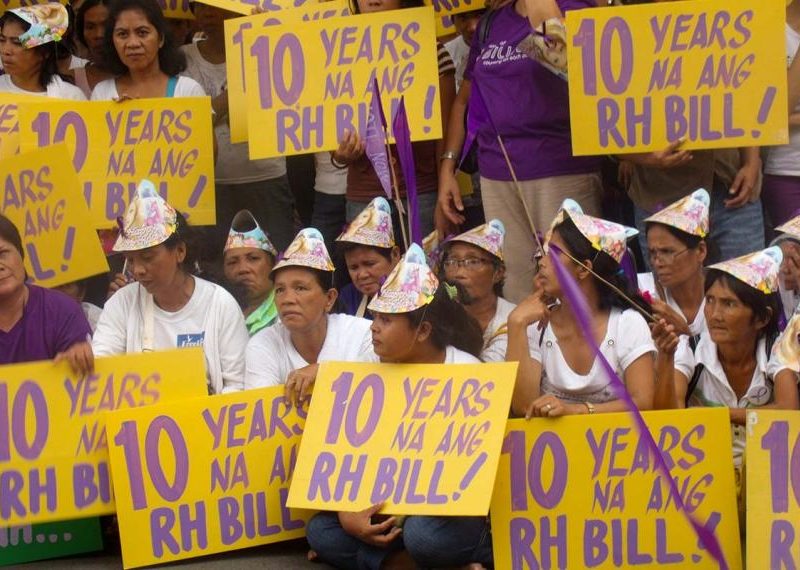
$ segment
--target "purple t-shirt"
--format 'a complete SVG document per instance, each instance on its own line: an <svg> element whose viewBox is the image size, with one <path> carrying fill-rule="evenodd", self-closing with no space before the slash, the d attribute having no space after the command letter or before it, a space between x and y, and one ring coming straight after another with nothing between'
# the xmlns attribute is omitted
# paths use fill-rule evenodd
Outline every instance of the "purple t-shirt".
<svg viewBox="0 0 800 570"><path fill-rule="evenodd" d="M515 48L531 31L529 21L517 13L513 3L499 9L489 24L489 31L479 55L479 34L475 33L464 77L478 85L496 127L502 137L518 178L523 181L554 176L595 172L600 170L601 157L572 157L568 91L567 82ZM486 178L507 181L512 178L491 126L485 123L478 131L479 152L478 157L480 174ZM562 11L596 6L594 0L556 0Z"/></svg>
<svg viewBox="0 0 800 570"><path fill-rule="evenodd" d="M0 330L0 364L9 364L51 359L76 343L85 341L91 330L80 304L70 297L60 292L28 284L29 297L21 318L8 333Z"/></svg>

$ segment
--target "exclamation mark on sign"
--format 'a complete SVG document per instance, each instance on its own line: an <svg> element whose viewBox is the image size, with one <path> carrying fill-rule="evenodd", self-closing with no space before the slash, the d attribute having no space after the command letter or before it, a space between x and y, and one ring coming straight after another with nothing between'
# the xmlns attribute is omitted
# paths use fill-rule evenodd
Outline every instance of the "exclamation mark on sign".
<svg viewBox="0 0 800 570"><path fill-rule="evenodd" d="M768 87L762 100L757 117L757 122L760 124L764 124L768 117L775 99L778 90L774 87ZM750 132L754 138L758 138L762 132L758 129L754 129Z"/></svg>
<svg viewBox="0 0 800 570"><path fill-rule="evenodd" d="M704 526L707 533L714 536L717 527L721 521L721 515L717 512L713 512ZM697 563L702 560L702 556L698 553L694 553L691 557L693 562ZM705 549L700 540L698 540L698 547L704 551Z"/></svg>
<svg viewBox="0 0 800 570"><path fill-rule="evenodd" d="M428 124L432 118L433 114L433 110L434 98L436 94L436 88L433 86L429 86L427 92L425 100L424 109L424 119ZM422 128L425 133L429 133L431 131L431 127L427 124Z"/></svg>
<svg viewBox="0 0 800 570"><path fill-rule="evenodd" d="M205 189L207 182L207 178L204 174L198 177L198 180L188 200L189 207L194 208L197 204Z"/></svg>
<svg viewBox="0 0 800 570"><path fill-rule="evenodd" d="M482 452L471 466L462 479L459 486L461 492L465 491L471 482L488 458L488 454L486 452ZM455 491L452 496L454 501L459 499L461 495L460 491Z"/></svg>
<svg viewBox="0 0 800 570"><path fill-rule="evenodd" d="M75 227L70 226L66 231L65 242L63 253L63 262L61 266L61 271L66 271L68 268L67 261L71 259L73 252L75 233Z"/></svg>

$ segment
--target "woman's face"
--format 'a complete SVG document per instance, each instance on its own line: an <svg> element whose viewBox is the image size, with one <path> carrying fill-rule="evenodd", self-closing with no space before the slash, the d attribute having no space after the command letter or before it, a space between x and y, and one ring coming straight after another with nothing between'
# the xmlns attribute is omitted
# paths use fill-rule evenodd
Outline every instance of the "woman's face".
<svg viewBox="0 0 800 570"><path fill-rule="evenodd" d="M723 279L717 279L707 292L704 313L711 338L716 345L729 344L738 345L757 335L759 330L767 324L755 322L753 310L742 302L733 290L731 290Z"/></svg>
<svg viewBox="0 0 800 570"><path fill-rule="evenodd" d="M18 250L9 242L0 237L0 299L11 296L19 291L24 286L25 278L25 272L23 259Z"/></svg>
<svg viewBox="0 0 800 570"><path fill-rule="evenodd" d="M549 298L560 298L561 294L561 290L557 275L548 255L544 255L539 261L539 269L534 279L534 290L543 289L545 296ZM566 270L576 277L579 269L578 265L569 257L564 252L570 251L558 231L555 231L548 242L544 246L546 251L549 251L549 244L555 245L562 251L559 255L559 259Z"/></svg>
<svg viewBox="0 0 800 570"><path fill-rule="evenodd" d="M26 76L38 73L41 68L44 58L38 49L26 49L20 44L19 37L26 32L21 23L9 17L0 30L0 60L4 69L11 77L18 76Z"/></svg>
<svg viewBox="0 0 800 570"><path fill-rule="evenodd" d="M259 299L268 296L272 289L273 284L269 276L273 266L270 255L265 251L254 248L232 248L224 253L224 274L227 281L235 285L243 287L247 292L248 299Z"/></svg>
<svg viewBox="0 0 800 570"><path fill-rule="evenodd" d="M702 269L706 253L705 244L701 243L697 248L691 249L668 231L662 224L652 224L647 230L647 240L649 261L657 281L664 287L668 289L682 284L698 273L702 274Z"/></svg>
<svg viewBox="0 0 800 570"><path fill-rule="evenodd" d="M416 342L420 336L406 315L400 314L375 313L371 327L373 346L373 350L382 362L397 363L412 361L410 357Z"/></svg>
<svg viewBox="0 0 800 570"><path fill-rule="evenodd" d="M494 295L494 285L502 279L502 270L495 267L493 257L482 249L470 244L456 242L450 246L446 258L443 263L445 275L448 281L459 283L466 291L468 299L478 299Z"/></svg>
<svg viewBox="0 0 800 570"><path fill-rule="evenodd" d="M149 69L153 64L157 65L159 50L164 41L156 29L141 10L133 10L121 11L116 20L113 30L113 42L118 55L123 64L131 71Z"/></svg>
<svg viewBox="0 0 800 570"><path fill-rule="evenodd" d="M357 0L358 4L359 12L363 14L368 13L372 13L398 9L401 7L401 0Z"/></svg>
<svg viewBox="0 0 800 570"><path fill-rule="evenodd" d="M102 56L105 32L105 26L108 15L108 10L106 6L99 4L87 10L84 16L83 35L90 53L91 61L98 62Z"/></svg>
<svg viewBox="0 0 800 570"><path fill-rule="evenodd" d="M175 248L171 249L163 245L159 245L138 251L126 252L125 255L127 267L136 281L140 283L149 293L155 296L174 287L175 279L178 274L183 272L181 265L186 255L186 246L180 242Z"/></svg>
<svg viewBox="0 0 800 570"><path fill-rule="evenodd" d="M222 31L224 27L224 23L225 19L236 17L241 15L229 11L199 2L194 2L194 8L195 22L197 27L202 31L207 32L217 30Z"/></svg>
<svg viewBox="0 0 800 570"><path fill-rule="evenodd" d="M391 259L387 259L373 248L365 246L360 246L345 252L345 261L351 279L355 287L360 293L369 297L377 293L382 281L391 271L399 259L396 249L392 251Z"/></svg>
<svg viewBox="0 0 800 570"><path fill-rule="evenodd" d="M332 308L336 298L337 294L335 289L324 290L320 285L315 276L310 270L301 268L287 267L279 270L274 277L275 300L277 309L282 323L292 332L303 332L318 326Z"/></svg>

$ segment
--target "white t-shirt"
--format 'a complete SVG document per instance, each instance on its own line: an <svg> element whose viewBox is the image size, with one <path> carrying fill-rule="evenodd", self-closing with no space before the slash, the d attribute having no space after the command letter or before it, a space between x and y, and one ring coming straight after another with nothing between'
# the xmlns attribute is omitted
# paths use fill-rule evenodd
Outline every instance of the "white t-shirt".
<svg viewBox="0 0 800 570"><path fill-rule="evenodd" d="M558 344L558 340L552 330L552 326L548 324L543 334L541 345L537 334L535 341L530 343L530 357L542 364L541 394L552 394L559 398L568 402L578 403L588 401L595 404L613 401L617 398L597 357L587 375L576 374L565 361ZM635 361L643 355L656 352L647 323L639 313L632 309L621 310L615 307L609 314L606 333L600 345L601 352L609 362L619 377L624 379L625 370ZM528 328L531 337L530 328L537 329L535 324Z"/></svg>
<svg viewBox="0 0 800 570"><path fill-rule="evenodd" d="M16 86L11 79L11 75L0 75L0 92L5 93L13 93L37 96L45 96L58 99L85 101L86 97L79 88L65 81L58 76L54 76L51 80L47 88L46 92L33 92L22 89Z"/></svg>
<svg viewBox="0 0 800 570"><path fill-rule="evenodd" d="M333 166L329 152L328 151L314 153L315 165L315 183L314 187L315 191L331 195L346 195L348 168L340 169Z"/></svg>
<svg viewBox="0 0 800 570"><path fill-rule="evenodd" d="M641 273L637 274L639 291L648 292L652 298L662 300L679 314L686 318L680 307L671 295L668 289L664 288L666 299L661 299L655 281L653 273ZM700 335L707 329L704 312L705 298L703 299L694 320L688 325L692 336Z"/></svg>
<svg viewBox="0 0 800 570"><path fill-rule="evenodd" d="M94 304L87 302L81 302L81 306L89 324L92 331L94 332L97 328L97 324L102 313L102 309Z"/></svg>
<svg viewBox="0 0 800 570"><path fill-rule="evenodd" d="M507 322L510 314L516 306L516 305L499 296L497 302L497 306L495 314L483 333L483 348L481 354L481 359L485 362L505 362L508 340Z"/></svg>
<svg viewBox="0 0 800 570"><path fill-rule="evenodd" d="M153 303L153 346L157 350L202 346L205 355L208 381L213 393L219 393L240 390L244 387L245 361L245 350L249 337L240 308L231 295L221 287L194 276L195 288L191 298L185 306L176 312L166 312ZM131 283L118 291L107 302L99 321L92 342L94 353L99 356L142 352L143 348L144 316L150 295L139 283Z"/></svg>
<svg viewBox="0 0 800 570"><path fill-rule="evenodd" d="M174 93L174 97L203 97L207 95L200 84L191 78L182 75L178 77ZM105 101L118 99L119 95L116 84L116 80L112 78L99 82L95 87L91 96L91 101Z"/></svg>
<svg viewBox="0 0 800 570"><path fill-rule="evenodd" d="M764 167L764 172L768 174L800 176L800 127L790 127L790 140L788 144L769 148ZM787 67L791 65L800 45L800 34L787 24L785 26L785 39L787 62ZM793 111L800 114L800 104Z"/></svg>
<svg viewBox="0 0 800 570"><path fill-rule="evenodd" d="M298 352L291 341L290 332L281 322L277 323L256 333L247 344L245 385L245 389L273 386L284 384L290 372L310 365ZM365 319L343 314L329 314L326 337L316 362L335 361L360 362L377 360L373 350L371 330L371 321Z"/></svg>
<svg viewBox="0 0 800 570"><path fill-rule="evenodd" d="M473 355L449 345L446 349L444 364L468 364L481 363L481 360Z"/></svg>
<svg viewBox="0 0 800 570"><path fill-rule="evenodd" d="M458 91L462 82L467 63L470 47L460 34L457 37L444 44L455 66L455 76L456 90Z"/></svg>
<svg viewBox="0 0 800 570"><path fill-rule="evenodd" d="M249 155L248 142L232 144L227 116L214 127L218 145L218 156L215 168L216 184L241 184L277 178L286 174L286 159L282 157L268 159L250 160ZM208 61L201 54L195 42L181 47L187 58L187 68L184 73L199 83L207 94L213 98L221 94L227 85L226 63L215 64Z"/></svg>

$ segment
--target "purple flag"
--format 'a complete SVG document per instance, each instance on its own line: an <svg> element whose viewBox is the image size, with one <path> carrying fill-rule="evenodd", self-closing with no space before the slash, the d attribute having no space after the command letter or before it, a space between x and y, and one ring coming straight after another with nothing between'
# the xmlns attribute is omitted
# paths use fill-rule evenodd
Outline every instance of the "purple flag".
<svg viewBox="0 0 800 570"><path fill-rule="evenodd" d="M464 143L461 154L461 162L465 159L474 143L479 129L484 125L488 123L493 126L493 122L490 115L477 83L473 82L471 88L467 111L466 131Z"/></svg>
<svg viewBox="0 0 800 570"><path fill-rule="evenodd" d="M618 398L624 402L632 417L641 437L645 442L655 460L655 464L668 486L675 504L688 520L698 537L701 544L718 563L721 569L727 570L728 566L720 545L714 532L705 526L686 509L675 479L673 479L662 452L654 440L636 405L631 398L623 381L618 377L613 368L602 353L594 337L590 311L584 295L575 281L559 259L560 249L551 243L549 259L552 263L565 298L579 324L582 334L601 364L610 383Z"/></svg>
<svg viewBox="0 0 800 570"><path fill-rule="evenodd" d="M372 165L388 199L392 200L392 189L390 169L385 143L386 139L385 134L386 122L381 103L377 82L374 78L371 87L372 94L365 136L365 152Z"/></svg>
<svg viewBox="0 0 800 570"><path fill-rule="evenodd" d="M411 242L422 246L422 234L419 217L415 170L415 166L406 111L403 97L402 96L396 111L392 127L396 147L404 178L408 204L408 212Z"/></svg>

